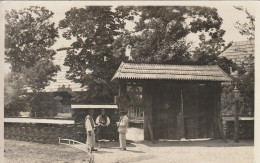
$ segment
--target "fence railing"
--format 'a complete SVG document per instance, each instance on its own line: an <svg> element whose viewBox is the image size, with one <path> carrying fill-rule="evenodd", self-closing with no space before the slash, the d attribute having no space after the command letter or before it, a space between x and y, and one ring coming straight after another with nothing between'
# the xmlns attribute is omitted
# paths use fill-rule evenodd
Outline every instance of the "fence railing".
<svg viewBox="0 0 260 163"><path fill-rule="evenodd" d="M34 123L49 124L58 124L63 125L67 124L71 125L74 124L74 120L69 120L53 119L42 119L26 118L4 118L4 122L11 123Z"/></svg>

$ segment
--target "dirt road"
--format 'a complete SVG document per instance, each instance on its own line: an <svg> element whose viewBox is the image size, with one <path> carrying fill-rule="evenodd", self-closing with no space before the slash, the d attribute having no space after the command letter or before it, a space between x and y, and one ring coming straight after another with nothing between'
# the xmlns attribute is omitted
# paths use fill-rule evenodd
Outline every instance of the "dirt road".
<svg viewBox="0 0 260 163"><path fill-rule="evenodd" d="M158 142L154 144L145 141L143 142L128 144L127 151L120 151L117 142L112 142L105 145L105 148L100 148L99 152L93 152L95 159L95 163L130 163L134 162L149 163L153 162L156 163L160 162L169 163L181 162L182 163L210 163L208 162L215 163L253 163L253 141L243 141L237 144L230 141L228 143L224 143L220 140L209 140L211 141L193 142ZM53 145L33 143L10 140L5 140L5 161L10 163L17 162L81 162L86 158L86 154L80 150L63 145Z"/></svg>
<svg viewBox="0 0 260 163"><path fill-rule="evenodd" d="M228 140L228 143L225 143L221 140L193 141L185 140L187 141L161 141L154 144L147 141L141 141L142 138L141 133L137 134L139 131L134 129L129 131L127 138L132 139L131 143L127 144L127 151L120 151L118 142L110 142L105 144L103 148L100 148L98 152L93 152L95 159L95 163L131 163L135 162L146 163L209 163L253 163L254 159L253 155L254 151L253 141L242 141L239 143L234 143L233 140ZM32 143L12 140L5 140L5 162L9 163L18 162L23 162L27 163L34 162L83 162L86 158L86 154L78 149L63 145L56 145Z"/></svg>

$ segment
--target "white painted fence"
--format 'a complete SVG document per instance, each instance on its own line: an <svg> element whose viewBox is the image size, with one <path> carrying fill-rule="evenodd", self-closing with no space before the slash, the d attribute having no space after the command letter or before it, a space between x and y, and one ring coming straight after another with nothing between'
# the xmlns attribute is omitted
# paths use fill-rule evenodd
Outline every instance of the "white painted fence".
<svg viewBox="0 0 260 163"><path fill-rule="evenodd" d="M11 123L35 123L50 124L58 124L62 125L63 124L73 124L75 123L74 120L68 120L52 119L41 119L25 118L4 118L4 122Z"/></svg>

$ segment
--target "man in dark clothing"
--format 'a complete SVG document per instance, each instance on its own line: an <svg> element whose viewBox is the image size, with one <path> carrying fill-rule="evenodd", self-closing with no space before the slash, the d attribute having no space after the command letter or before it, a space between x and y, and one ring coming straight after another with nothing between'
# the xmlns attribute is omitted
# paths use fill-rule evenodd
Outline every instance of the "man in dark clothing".
<svg viewBox="0 0 260 163"><path fill-rule="evenodd" d="M111 125L111 130L113 133L112 140L117 141L119 137L119 134L117 130L118 130L118 128L116 122L119 122L120 116L117 109L116 111L115 109L113 116L112 114L111 120L110 127Z"/></svg>
<svg viewBox="0 0 260 163"><path fill-rule="evenodd" d="M106 138L105 134L107 130L108 125L110 124L110 120L108 116L105 114L105 110L103 108L101 111L101 115L99 115L96 119L96 124L98 125L97 132L97 140L105 139Z"/></svg>

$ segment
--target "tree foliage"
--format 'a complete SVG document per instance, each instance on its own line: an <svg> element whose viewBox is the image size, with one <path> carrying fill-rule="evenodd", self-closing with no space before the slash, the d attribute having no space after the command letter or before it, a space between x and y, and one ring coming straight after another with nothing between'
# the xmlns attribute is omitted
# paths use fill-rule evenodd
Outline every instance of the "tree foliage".
<svg viewBox="0 0 260 163"><path fill-rule="evenodd" d="M52 117L56 116L58 112L62 106L61 102L61 97L57 96L53 96L55 95L51 93L41 92L39 92L30 96L30 116L33 117Z"/></svg>
<svg viewBox="0 0 260 163"><path fill-rule="evenodd" d="M242 63L241 68L242 69L244 73L240 73L236 79L236 83L240 92L242 96L241 105L240 111L241 115L254 115L254 98L255 78L255 69L254 58L255 60L254 54L245 58L245 62ZM239 28L240 34L248 36L249 41L250 40L254 40L255 36L255 16L252 15L246 8L240 7L234 7L237 9L245 12L247 16L248 23L243 24L237 21L236 28ZM255 45L252 46L255 47Z"/></svg>
<svg viewBox="0 0 260 163"><path fill-rule="evenodd" d="M239 104L239 111L241 116L249 116L254 115L254 92L255 78L254 71L255 73L254 62L254 55L253 57L252 55L244 58L243 57L244 61L241 66L237 66L238 73L237 74L233 79L233 83L231 85L227 85L223 87L222 100L223 114L232 115L234 115L234 111L233 113L235 99L233 91L236 85L240 93ZM243 24L239 22L237 22L235 27L239 30L240 34L248 36L248 40L253 40L255 37L255 24L254 26L255 17L246 9L242 7L234 7L240 11L244 11L247 15L247 19L250 23L245 23Z"/></svg>
<svg viewBox="0 0 260 163"><path fill-rule="evenodd" d="M10 109L17 112L16 115L23 110L24 105L35 111L39 107L33 100L40 96L39 93L46 87L56 74L60 67L53 64L53 56L55 52L51 47L55 42L58 35L58 31L54 23L50 20L54 13L42 7L35 6L19 10L6 11L5 38L5 61L11 64L11 73L12 85L10 86L12 90L17 90L11 95L11 99L5 108L5 112L9 112ZM25 105L20 104L16 105L18 101L23 102L19 99L27 99L23 101ZM49 99L43 98L41 102L49 103ZM32 92L31 94L28 94L28 90ZM48 101L42 101L45 99Z"/></svg>
<svg viewBox="0 0 260 163"><path fill-rule="evenodd" d="M240 75L236 78L235 82L241 94L241 99L242 97L240 104L241 105L240 110L241 115L254 115L254 93L255 79L254 58L253 56L249 56L247 59L248 63L245 67L245 63L243 63L241 68L243 69L245 73L239 74Z"/></svg>
<svg viewBox="0 0 260 163"><path fill-rule="evenodd" d="M250 40L255 38L255 16L250 13L247 9L242 7L243 6L235 6L236 9L242 11L246 13L248 22L242 23L239 21L237 21L235 26L239 31L241 35L245 35L248 36L249 41Z"/></svg>
<svg viewBox="0 0 260 163"><path fill-rule="evenodd" d="M191 49L192 43L187 41L187 37L191 34L196 34L200 32L203 32L211 38L210 41L215 41L214 44L219 44L223 42L222 35L225 33L220 29L222 22L222 18L218 14L216 8L201 7L173 6L163 7L157 6L155 7L150 6L146 7L138 7L137 12L141 13L140 18L135 29L135 32L142 33L135 36L133 36L130 44L132 49L131 48L131 53L133 57L136 62L160 63L177 64L189 64L193 63ZM207 42L203 42L204 45Z"/></svg>
<svg viewBox="0 0 260 163"><path fill-rule="evenodd" d="M25 97L26 91L24 88L25 82L21 75L21 74L13 72L12 72L8 74L7 74L4 79L4 105L5 109L4 113L5 117L10 116L19 116L19 112L22 111L26 111L28 108L28 102L27 104L28 99L26 95Z"/></svg>
<svg viewBox="0 0 260 163"><path fill-rule="evenodd" d="M216 8L202 7L190 7L174 6L164 7L160 6L124 7L121 6L114 8L108 6L104 7L91 6L83 8L73 8L66 12L66 17L59 24L59 28L63 30L63 37L67 39L76 39L71 45L72 49L67 50L67 56L65 60L65 65L69 66L68 78L80 83L88 88L85 98L89 98L93 101L105 102L112 101L112 97L117 94L116 84L109 82L121 62L127 59L125 56L128 47L133 58L132 62L160 63L173 64L199 64L194 61L194 53L191 52L191 43L187 40L188 34L195 34L202 32L210 38L207 42L203 42L204 46L209 45L213 47L210 52L205 52L205 56L216 49L220 49L223 43L222 37L225 32L221 29L222 19L218 14ZM127 22L135 20L136 25L133 31L128 30L126 26Z"/></svg>
<svg viewBox="0 0 260 163"><path fill-rule="evenodd" d="M55 81L54 77L60 68L58 65L54 65L52 61L47 59L36 63L35 65L29 68L26 68L22 69L22 73L24 78L26 82L26 86L34 93L40 92L44 91L44 88L50 84L50 81Z"/></svg>
<svg viewBox="0 0 260 163"><path fill-rule="evenodd" d="M48 57L52 57L56 52L50 48L56 40L55 40L58 36L58 32L54 25L54 22L51 22L50 19L54 13L48 10L43 7L30 7L22 10L11 10L10 12L6 12L5 37L5 48L6 62L10 63L12 71L16 72L20 72L23 67L28 68L33 66L39 61L44 58Z"/></svg>
<svg viewBox="0 0 260 163"><path fill-rule="evenodd" d="M122 60L127 59L123 55L116 57L113 54L114 47L118 45L115 43L115 39L121 35L125 26L124 19L132 19L125 14L126 8L118 8L114 11L108 6L104 7L90 6L91 7L79 8L80 9L74 8L66 12L66 18L60 21L59 27L64 30L63 36L67 39L75 38L76 40L72 44L73 49L67 51L67 56L64 64L70 67L68 78L83 85L88 87L87 98L92 99L92 102L107 102L112 100L112 96L116 94L115 83L111 83L110 81L113 74L118 67ZM123 48L122 51L126 51Z"/></svg>

